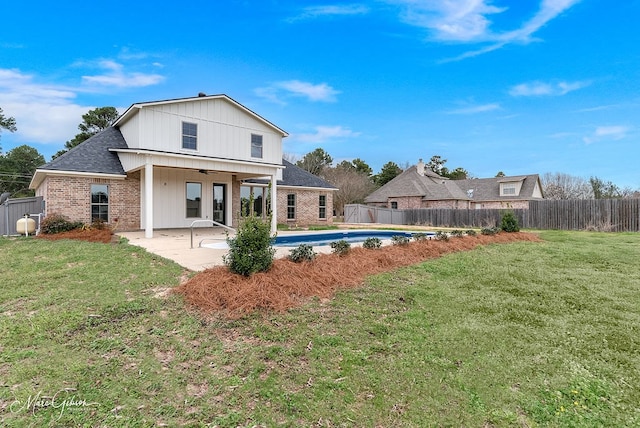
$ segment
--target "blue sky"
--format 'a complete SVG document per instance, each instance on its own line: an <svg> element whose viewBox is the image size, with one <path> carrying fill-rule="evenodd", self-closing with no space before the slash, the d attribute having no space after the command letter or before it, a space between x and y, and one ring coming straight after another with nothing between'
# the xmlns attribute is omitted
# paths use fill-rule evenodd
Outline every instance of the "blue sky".
<svg viewBox="0 0 640 428"><path fill-rule="evenodd" d="M509 175L556 172L587 178L593 175L623 187L640 188L640 29L640 1L570 0L385 0L365 2L304 2L284 0L243 1L139 2L114 0L101 3L82 1L16 1L5 3L0 31L0 107L17 121L18 133L2 132L0 144L5 152L23 143L35 147L48 159L77 133L82 114L95 107L113 106L122 111L136 102L225 93L288 132L283 151L298 158L320 146L337 161L361 158L377 172L389 160L404 167L438 154L447 160L448 168L464 167L475 177L493 177L499 170Z"/></svg>

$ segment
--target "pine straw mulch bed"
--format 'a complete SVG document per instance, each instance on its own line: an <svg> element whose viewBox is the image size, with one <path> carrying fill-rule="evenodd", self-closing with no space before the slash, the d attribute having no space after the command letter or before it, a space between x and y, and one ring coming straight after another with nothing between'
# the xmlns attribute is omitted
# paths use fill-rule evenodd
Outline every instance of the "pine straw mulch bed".
<svg viewBox="0 0 640 428"><path fill-rule="evenodd" d="M79 229L53 234L38 234L36 238L48 240L60 240L64 239L79 240L90 242L105 243L110 243L117 238L109 228L100 229L90 228L83 229Z"/></svg>
<svg viewBox="0 0 640 428"><path fill-rule="evenodd" d="M205 270L173 290L181 294L187 303L205 313L217 312L231 319L236 319L258 310L268 310L282 312L302 304L312 297L329 298L338 290L356 287L362 284L367 276L414 264L453 252L471 250L481 245L522 241L538 242L541 238L531 233L518 232L516 233L501 233L491 236L482 235L474 236L452 237L447 241L433 240L413 241L406 245L392 245L376 249L352 248L347 255L320 254L312 262L294 263L285 258L275 260L271 269L267 272L253 274L249 277L231 273L226 266L219 266Z"/></svg>

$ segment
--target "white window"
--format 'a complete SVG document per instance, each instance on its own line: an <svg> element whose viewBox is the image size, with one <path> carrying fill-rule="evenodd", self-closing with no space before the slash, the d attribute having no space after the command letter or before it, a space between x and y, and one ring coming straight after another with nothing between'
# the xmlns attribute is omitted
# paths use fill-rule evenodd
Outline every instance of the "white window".
<svg viewBox="0 0 640 428"><path fill-rule="evenodd" d="M108 214L109 210L109 192L108 185L96 184L91 184L91 216L92 222L97 221L101 221L108 222L109 218Z"/></svg>
<svg viewBox="0 0 640 428"><path fill-rule="evenodd" d="M263 136L261 135L251 134L251 157L256 158L262 158L263 156Z"/></svg>
<svg viewBox="0 0 640 428"><path fill-rule="evenodd" d="M296 195L294 194L288 194L287 197L287 220L295 220L296 218Z"/></svg>
<svg viewBox="0 0 640 428"><path fill-rule="evenodd" d="M189 150L197 150L197 124L193 123L186 122L182 122L182 148Z"/></svg>
<svg viewBox="0 0 640 428"><path fill-rule="evenodd" d="M202 183L196 183L186 182L186 218L201 218L201 207Z"/></svg>
<svg viewBox="0 0 640 428"><path fill-rule="evenodd" d="M322 219L326 219L326 208L327 202L326 195L319 195L319 218Z"/></svg>
<svg viewBox="0 0 640 428"><path fill-rule="evenodd" d="M516 195L516 184L514 183L502 183L501 186L501 195L504 196L512 196Z"/></svg>

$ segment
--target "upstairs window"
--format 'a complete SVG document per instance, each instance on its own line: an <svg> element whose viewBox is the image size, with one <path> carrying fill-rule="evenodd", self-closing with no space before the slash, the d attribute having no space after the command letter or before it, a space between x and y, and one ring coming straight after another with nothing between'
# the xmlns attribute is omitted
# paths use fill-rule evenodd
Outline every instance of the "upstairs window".
<svg viewBox="0 0 640 428"><path fill-rule="evenodd" d="M197 150L197 124L193 123L186 122L182 122L182 148L189 150Z"/></svg>
<svg viewBox="0 0 640 428"><path fill-rule="evenodd" d="M263 136L261 135L251 134L251 157L256 158L262 158L263 156Z"/></svg>
<svg viewBox="0 0 640 428"><path fill-rule="evenodd" d="M514 196L517 194L516 191L516 184L514 183L502 183L501 186L501 195L504 196Z"/></svg>

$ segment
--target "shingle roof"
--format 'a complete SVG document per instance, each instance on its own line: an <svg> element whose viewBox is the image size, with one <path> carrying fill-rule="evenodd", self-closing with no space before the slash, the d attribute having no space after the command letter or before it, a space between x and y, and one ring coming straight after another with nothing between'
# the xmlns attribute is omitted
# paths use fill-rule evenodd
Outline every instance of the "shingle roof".
<svg viewBox="0 0 640 428"><path fill-rule="evenodd" d="M473 201L492 201L504 199L517 200L528 200L532 198L534 193L535 187L539 177L536 173L531 175L487 178L481 179L476 179L456 180L457 185L466 193L470 190L473 190ZM500 183L509 182L517 182L522 181L522 186L519 195L508 196L500 196Z"/></svg>
<svg viewBox="0 0 640 428"><path fill-rule="evenodd" d="M283 176L282 180L278 180L276 185L283 186L288 186L303 187L332 189L337 190L337 188L325 180L283 159L283 164L285 167L282 174ZM251 179L244 181L250 183L262 183L260 184L268 183L268 181L264 180Z"/></svg>
<svg viewBox="0 0 640 428"><path fill-rule="evenodd" d="M412 166L389 182L365 198L365 203L386 203L390 197L420 197L424 200L454 200L477 201L520 200L528 200L533 198L535 188L539 178L538 174L507 177L458 180L450 180L433 173L429 174L430 170L425 170L425 176L418 174L416 166ZM507 182L519 182L523 182L519 195L505 197L500 195L500 183ZM470 198L469 190L473 190Z"/></svg>
<svg viewBox="0 0 640 428"><path fill-rule="evenodd" d="M109 149L123 149L128 148L127 144L119 130L113 127L109 127L103 131L93 136L67 152L48 163L38 168L41 170L51 170L93 173L125 175L125 172L116 153L109 151Z"/></svg>
<svg viewBox="0 0 640 428"><path fill-rule="evenodd" d="M416 166L412 166L380 188L375 191L365 198L365 203L382 202L387 202L389 197L421 197L425 200L468 200L467 195L456 185L454 181L439 176L429 170L425 170L425 175L418 174Z"/></svg>

